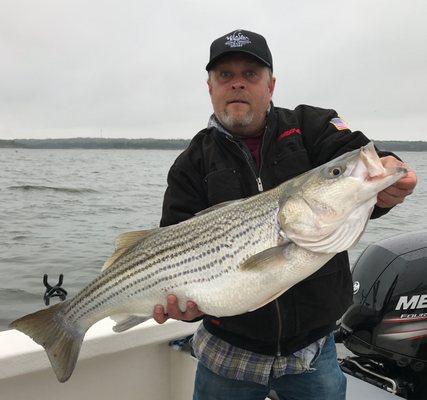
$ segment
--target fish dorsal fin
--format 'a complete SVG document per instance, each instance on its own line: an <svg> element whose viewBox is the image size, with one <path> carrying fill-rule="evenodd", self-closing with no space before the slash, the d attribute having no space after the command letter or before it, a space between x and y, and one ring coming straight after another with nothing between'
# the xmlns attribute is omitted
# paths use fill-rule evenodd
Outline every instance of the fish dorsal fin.
<svg viewBox="0 0 427 400"><path fill-rule="evenodd" d="M124 248L123 249L115 251L111 257L106 260L102 268L101 272L104 271L113 265L115 261L123 255L127 250L128 249Z"/></svg>
<svg viewBox="0 0 427 400"><path fill-rule="evenodd" d="M220 209L231 204L236 203L236 204L245 200L245 198L241 199L233 200L223 202L212 206L196 213L195 216L198 216L206 214L215 210Z"/></svg>
<svg viewBox="0 0 427 400"><path fill-rule="evenodd" d="M155 229L127 232L122 234L117 237L115 241L116 250L121 250L119 249L125 248L127 249L133 246L144 238L158 229L159 228L153 228Z"/></svg>
<svg viewBox="0 0 427 400"><path fill-rule="evenodd" d="M159 228L153 228L155 229L148 230L134 231L121 234L116 239L115 243L116 249L112 256L108 259L107 259L102 268L102 272L107 269L119 258L128 250L144 238L145 238Z"/></svg>

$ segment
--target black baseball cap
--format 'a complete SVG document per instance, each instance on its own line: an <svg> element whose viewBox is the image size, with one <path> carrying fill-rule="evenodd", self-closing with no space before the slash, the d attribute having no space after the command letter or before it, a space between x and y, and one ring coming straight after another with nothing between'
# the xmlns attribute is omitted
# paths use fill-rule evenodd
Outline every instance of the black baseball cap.
<svg viewBox="0 0 427 400"><path fill-rule="evenodd" d="M240 52L249 54L255 57L260 62L273 70L272 56L266 41L264 37L256 33L240 29L229 33L213 41L210 47L210 57L209 62L206 66L206 70L209 71L218 59L225 54Z"/></svg>

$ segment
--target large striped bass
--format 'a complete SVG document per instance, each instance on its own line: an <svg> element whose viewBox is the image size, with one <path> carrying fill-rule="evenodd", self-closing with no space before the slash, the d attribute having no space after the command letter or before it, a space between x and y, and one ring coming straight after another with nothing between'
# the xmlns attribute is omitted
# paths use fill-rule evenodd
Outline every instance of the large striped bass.
<svg viewBox="0 0 427 400"><path fill-rule="evenodd" d="M350 152L284 183L271 190L246 199L221 204L205 211L188 220L172 226L120 235L116 243L117 250L105 264L101 274L73 298L40 311L25 316L11 323L11 327L22 331L44 347L59 381L66 382L74 369L85 333L96 322L108 316L118 320L115 331L125 330L152 316L155 304L166 304L167 294L175 294L179 300L180 308L184 311L188 300L194 301L202 312L218 317L235 315L254 310L273 300L294 285L315 272L337 253L347 249L356 243L364 229L376 202L376 194L407 174L404 168L384 169L372 143L360 149Z"/></svg>

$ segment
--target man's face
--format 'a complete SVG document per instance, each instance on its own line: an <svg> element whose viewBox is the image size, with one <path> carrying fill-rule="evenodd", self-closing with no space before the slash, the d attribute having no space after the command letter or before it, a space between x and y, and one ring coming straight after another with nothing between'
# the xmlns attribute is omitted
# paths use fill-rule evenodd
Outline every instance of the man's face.
<svg viewBox="0 0 427 400"><path fill-rule="evenodd" d="M215 115L223 125L230 133L242 136L258 136L263 132L267 110L273 94L276 79L271 76L268 68L257 62L250 55L240 54L231 54L223 58L216 63L210 72L208 82L209 91Z"/></svg>

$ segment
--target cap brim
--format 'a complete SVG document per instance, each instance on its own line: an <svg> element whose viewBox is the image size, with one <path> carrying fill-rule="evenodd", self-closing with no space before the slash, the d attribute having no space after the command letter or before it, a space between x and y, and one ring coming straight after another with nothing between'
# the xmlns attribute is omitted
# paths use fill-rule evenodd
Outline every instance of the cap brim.
<svg viewBox="0 0 427 400"><path fill-rule="evenodd" d="M209 71L218 60L224 56L229 54L236 53L244 53L248 54L252 56L258 61L264 65L270 68L272 68L271 64L266 61L257 55L250 51L244 50L243 49L239 50L233 49L229 49L231 50L225 51L215 57L211 60L209 62L206 66L206 70Z"/></svg>

